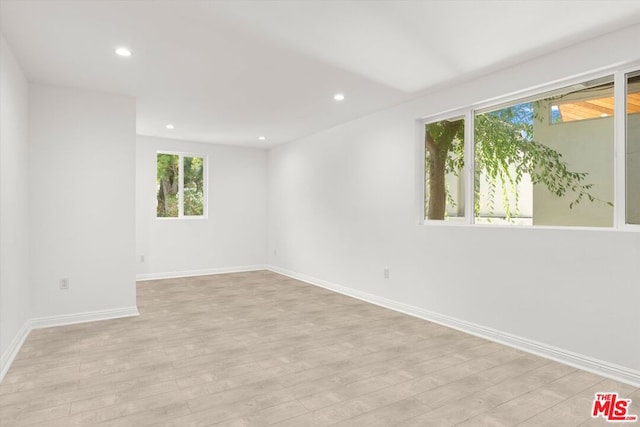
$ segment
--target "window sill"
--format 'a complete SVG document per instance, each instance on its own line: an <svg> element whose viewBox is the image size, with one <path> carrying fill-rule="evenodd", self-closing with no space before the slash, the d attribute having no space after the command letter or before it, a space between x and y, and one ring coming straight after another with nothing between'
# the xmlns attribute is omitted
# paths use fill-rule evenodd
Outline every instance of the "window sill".
<svg viewBox="0 0 640 427"><path fill-rule="evenodd" d="M185 220L189 221L194 220L207 220L209 216L186 216L182 217L155 217L155 219L162 221L170 221Z"/></svg>
<svg viewBox="0 0 640 427"><path fill-rule="evenodd" d="M425 220L417 225L432 227L455 227L472 228L489 229L493 228L498 229L537 230L566 230L585 231L608 232L640 232L640 225L630 224L626 224L615 227L598 227L576 226L563 226L541 225L513 224L499 224L477 223L470 223L462 221L455 221Z"/></svg>

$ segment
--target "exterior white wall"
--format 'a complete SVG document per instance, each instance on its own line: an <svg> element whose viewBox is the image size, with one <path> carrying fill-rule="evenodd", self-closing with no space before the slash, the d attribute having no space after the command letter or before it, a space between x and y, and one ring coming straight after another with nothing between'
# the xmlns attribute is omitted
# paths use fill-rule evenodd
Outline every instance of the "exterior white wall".
<svg viewBox="0 0 640 427"><path fill-rule="evenodd" d="M589 173L584 184L594 184L588 192L599 200L591 202L586 198L572 208L568 206L575 199L576 194L571 192L560 198L549 192L544 185L533 186L533 225L584 226L613 227L613 208L604 202L614 202L614 118L609 117L553 124L547 120L549 102L540 102L539 112L545 120L534 120L534 139L539 142L561 153L563 160L567 162L571 171ZM602 96L613 95L613 91L605 92Z"/></svg>
<svg viewBox="0 0 640 427"><path fill-rule="evenodd" d="M493 199L489 197L490 180L485 173L481 173L479 179L480 188L479 197L479 217L476 218L476 222L482 222L487 223L491 221L503 223L500 219L506 217L506 211L504 205L503 193L505 190L502 182L499 179L495 184L495 190ZM533 213L533 186L529 175L525 173L516 188L518 196L517 204L515 198L513 189L508 184L506 189L509 199L509 207L512 215L518 213L517 217L522 219L518 223L526 222L530 224ZM453 174L446 174L446 180L449 190L451 196L456 203L455 207L450 206L447 202L447 216L452 217L464 218L465 209L464 190L464 173L460 172L457 176ZM511 168L512 176L515 176L515 168ZM511 221L516 221L513 217Z"/></svg>
<svg viewBox="0 0 640 427"><path fill-rule="evenodd" d="M28 250L29 237L28 182L28 84L16 60L4 39L0 35L0 236L0 362L0 371L6 365L13 341L19 338L19 334L31 314L31 300L32 294L28 278L29 273Z"/></svg>
<svg viewBox="0 0 640 427"><path fill-rule="evenodd" d="M135 269L135 99L90 91L33 84L30 88L29 106L30 158L29 170L31 178L29 206L30 214L30 276L34 294L34 317L56 316L132 307L136 304ZM59 279L66 276L70 281L70 290L59 290Z"/></svg>
<svg viewBox="0 0 640 427"><path fill-rule="evenodd" d="M269 263L282 271L288 271L396 302L492 329L639 372L640 368L640 286L640 233L576 229L546 229L479 226L419 226L418 183L424 178L416 172L421 161L416 134L416 119L621 62L640 59L636 40L640 40L640 26L634 26L487 76L339 126L269 151ZM390 279L384 280L383 268L390 268Z"/></svg>
<svg viewBox="0 0 640 427"><path fill-rule="evenodd" d="M484 172L480 177L480 218L476 218L476 223L484 219L501 218L506 216L503 193L505 190L508 195L509 207L512 215L518 212L517 218L521 218L530 225L534 210L534 195L533 186L529 174L523 174L521 181L516 187L515 190L506 182L506 189L504 183L500 180L496 181L493 199L489 196L490 180ZM510 168L511 176L515 176L515 167ZM518 194L518 199L516 204L515 192Z"/></svg>
<svg viewBox="0 0 640 427"><path fill-rule="evenodd" d="M451 205L447 199L446 206L446 216L454 218L464 218L465 204L464 172L461 171L456 175L452 173L446 174L445 179L446 184L451 199L455 202L455 206Z"/></svg>
<svg viewBox="0 0 640 427"><path fill-rule="evenodd" d="M234 147L158 138L138 136L136 157L137 225L137 268L138 278L152 278L251 268L261 268L265 265L267 192L267 151L262 149ZM157 151L171 151L204 154L208 159L208 219L156 219L156 157Z"/></svg>

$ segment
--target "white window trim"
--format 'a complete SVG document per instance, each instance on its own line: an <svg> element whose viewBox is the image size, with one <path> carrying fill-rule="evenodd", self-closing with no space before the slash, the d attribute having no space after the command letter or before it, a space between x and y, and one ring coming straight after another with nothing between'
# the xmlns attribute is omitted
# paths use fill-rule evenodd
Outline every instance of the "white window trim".
<svg viewBox="0 0 640 427"><path fill-rule="evenodd" d="M615 127L615 147L614 156L615 160L614 169L615 174L614 177L614 208L617 207L615 212L616 228L625 231L633 231L640 232L640 224L626 224L626 180L627 122L626 102L627 88L627 83L626 74L636 72L640 70L640 62L636 62L628 66L621 68L615 72L615 89L614 108L616 112L620 110L623 114L614 113Z"/></svg>
<svg viewBox="0 0 640 427"><path fill-rule="evenodd" d="M613 181L614 185L614 228L620 228L626 225L626 121L626 83L625 74L617 70L614 74L614 177Z"/></svg>
<svg viewBox="0 0 640 427"><path fill-rule="evenodd" d="M626 93L627 89L626 74L640 70L640 60L607 67L538 85L526 89L448 110L440 113L423 117L416 120L416 176L416 210L419 225L464 227L471 226L485 228L535 229L591 231L625 231L640 232L640 224L626 224ZM474 188L474 160L475 142L473 138L474 120L476 111L493 108L529 97L564 88L590 80L601 78L612 75L614 79L614 202L613 227L607 227L528 225L476 224L473 213L474 199L474 192L469 190ZM465 120L465 221L430 220L425 218L425 159L424 133L426 124L463 116Z"/></svg>
<svg viewBox="0 0 640 427"><path fill-rule="evenodd" d="M155 152L156 175L157 173L157 160L158 154L179 155L179 171L178 204L178 217L157 217L157 209L154 209L154 217L158 220L199 220L208 219L208 186L209 182L208 177L208 156L205 154L189 152L159 150ZM203 215L197 216L185 216L184 213L184 157L198 157L203 158ZM157 194L155 194L155 199L157 204Z"/></svg>
<svg viewBox="0 0 640 427"><path fill-rule="evenodd" d="M474 138L475 118L474 110L469 109L465 114L465 123L464 136L465 140L464 151L464 156L465 172L464 176L465 180L465 222L467 225L471 225L475 223L474 207L475 205L475 176L474 172L475 168L475 142Z"/></svg>

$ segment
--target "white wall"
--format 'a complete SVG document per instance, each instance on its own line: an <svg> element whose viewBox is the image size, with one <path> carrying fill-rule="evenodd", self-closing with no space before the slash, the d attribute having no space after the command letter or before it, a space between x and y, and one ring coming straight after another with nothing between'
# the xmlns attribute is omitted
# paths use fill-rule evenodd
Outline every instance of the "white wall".
<svg viewBox="0 0 640 427"><path fill-rule="evenodd" d="M28 279L29 270L28 255L29 228L28 191L28 84L22 72L4 38L0 36L0 236L0 371L6 366L13 341L19 338L19 332L31 314L31 290Z"/></svg>
<svg viewBox="0 0 640 427"><path fill-rule="evenodd" d="M375 296L505 333L615 365L640 375L640 262L640 233L615 231L565 230L479 226L418 226L417 165L422 161L416 148L416 119L623 61L638 60L637 42L640 38L640 26L635 26L479 79L425 96L415 101L325 131L269 151L269 263L276 268ZM383 279L383 268L390 267L390 280Z"/></svg>
<svg viewBox="0 0 640 427"><path fill-rule="evenodd" d="M30 86L29 106L30 158L30 277L34 293L34 317L68 315L83 312L120 309L135 306L135 119L135 99L96 92L34 84ZM70 290L59 290L59 279L67 276L70 281Z"/></svg>
<svg viewBox="0 0 640 427"><path fill-rule="evenodd" d="M152 278L251 268L259 268L265 264L267 191L267 151L262 149L235 147L139 136L136 143L137 236L137 272L139 278ZM208 198L209 214L207 219L156 219L156 157L157 151L173 151L203 154L208 157Z"/></svg>

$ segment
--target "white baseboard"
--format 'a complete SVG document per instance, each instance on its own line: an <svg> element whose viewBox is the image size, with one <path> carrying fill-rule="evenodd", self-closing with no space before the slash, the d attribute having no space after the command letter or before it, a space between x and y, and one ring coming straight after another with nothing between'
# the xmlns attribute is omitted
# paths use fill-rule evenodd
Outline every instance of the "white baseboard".
<svg viewBox="0 0 640 427"><path fill-rule="evenodd" d="M128 307L115 309L87 312L36 318L30 320L30 329L35 329L76 324L97 321L138 316L139 314L137 307Z"/></svg>
<svg viewBox="0 0 640 427"><path fill-rule="evenodd" d="M16 335L7 349L0 357L0 383L5 376L31 330L35 329L67 325L120 318L130 317L140 315L136 307L128 307L124 308L97 311L28 319ZM197 276L216 274L246 272L263 270L267 269L265 264L244 266L175 272L146 274L137 275L136 280L138 281Z"/></svg>
<svg viewBox="0 0 640 427"><path fill-rule="evenodd" d="M430 311L388 299L372 294L349 288L275 266L269 265L266 269L317 286L387 308L458 330L543 357L631 385L640 388L640 371L621 366L556 347L480 325Z"/></svg>
<svg viewBox="0 0 640 427"><path fill-rule="evenodd" d="M36 329L97 321L137 316L140 315L136 307L122 308L64 315L36 318L27 320L19 331L15 336L7 350L3 353L0 359L0 382L2 382L12 363L25 341L31 331Z"/></svg>
<svg viewBox="0 0 640 427"><path fill-rule="evenodd" d="M14 337L9 346L5 351L0 357L0 383L8 371L13 361L17 355L29 334L31 330L29 326L29 319L23 325L18 332Z"/></svg>
<svg viewBox="0 0 640 427"><path fill-rule="evenodd" d="M263 270L267 269L267 266L263 264L255 265L206 269L172 272L141 274L136 275L136 281L141 281L178 278L218 274L235 273L255 271Z"/></svg>

